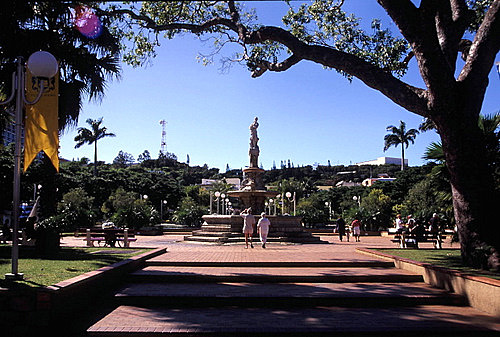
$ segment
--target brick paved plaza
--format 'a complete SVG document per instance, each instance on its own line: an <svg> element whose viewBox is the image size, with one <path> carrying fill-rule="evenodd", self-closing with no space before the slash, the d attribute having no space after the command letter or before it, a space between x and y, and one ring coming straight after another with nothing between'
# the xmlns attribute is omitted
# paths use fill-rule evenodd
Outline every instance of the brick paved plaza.
<svg viewBox="0 0 500 337"><path fill-rule="evenodd" d="M311 334L380 335L403 333L413 335L487 335L500 333L499 319L468 306L463 298L425 284L421 276L404 270L394 268L393 264L375 257L356 252L356 248L396 247L387 237L362 236L361 242L339 242L336 236L321 236L328 244L291 244L269 243L264 250L254 241L255 249L245 249L243 244L220 245L183 242L181 235L140 236L134 247L167 247L167 253L150 259L144 268L130 274L115 294L116 303L110 312L89 324L87 333L91 336L148 336L169 334L218 336ZM85 245L81 238L63 238L63 245ZM444 248L450 248L448 242Z"/></svg>

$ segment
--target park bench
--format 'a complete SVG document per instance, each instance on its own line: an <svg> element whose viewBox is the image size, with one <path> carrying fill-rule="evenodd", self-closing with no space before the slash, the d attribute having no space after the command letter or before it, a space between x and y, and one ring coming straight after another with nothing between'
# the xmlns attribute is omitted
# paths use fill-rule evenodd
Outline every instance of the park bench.
<svg viewBox="0 0 500 337"><path fill-rule="evenodd" d="M410 247L419 248L418 244L424 242L432 242L435 249L442 249L442 242L446 239L446 235L438 232L426 232L418 235L411 233L396 233L391 240L393 242L398 243L400 248L406 248Z"/></svg>
<svg viewBox="0 0 500 337"><path fill-rule="evenodd" d="M134 231L129 229L85 229L85 238L82 240L86 241L88 247L94 247L94 243L97 243L98 246L109 246L113 247L117 244L121 247L129 247L131 242L137 241ZM83 231L79 229L75 235L77 236Z"/></svg>

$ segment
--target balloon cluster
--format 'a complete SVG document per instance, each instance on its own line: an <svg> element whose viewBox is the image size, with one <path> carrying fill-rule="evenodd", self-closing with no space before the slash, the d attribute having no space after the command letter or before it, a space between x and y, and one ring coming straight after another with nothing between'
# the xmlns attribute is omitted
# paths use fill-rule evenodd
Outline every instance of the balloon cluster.
<svg viewBox="0 0 500 337"><path fill-rule="evenodd" d="M94 12L91 8L84 6L76 6L74 14L74 24L76 29L83 35L89 38L94 39L100 36L102 32L102 24L98 16Z"/></svg>

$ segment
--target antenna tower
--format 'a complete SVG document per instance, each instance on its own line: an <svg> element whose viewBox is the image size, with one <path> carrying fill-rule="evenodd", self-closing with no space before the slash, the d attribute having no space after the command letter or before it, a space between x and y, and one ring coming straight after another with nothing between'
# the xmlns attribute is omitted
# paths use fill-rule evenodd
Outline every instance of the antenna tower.
<svg viewBox="0 0 500 337"><path fill-rule="evenodd" d="M162 133L161 142L160 153L164 154L165 155L167 151L166 150L166 145L167 147L166 140L166 126L167 122L165 120L161 120L160 119L159 124L162 125Z"/></svg>

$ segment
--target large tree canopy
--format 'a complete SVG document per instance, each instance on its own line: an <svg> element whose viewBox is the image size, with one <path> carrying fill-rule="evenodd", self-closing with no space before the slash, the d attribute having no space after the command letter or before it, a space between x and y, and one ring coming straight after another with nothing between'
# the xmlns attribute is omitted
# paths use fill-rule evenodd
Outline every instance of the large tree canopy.
<svg viewBox="0 0 500 337"><path fill-rule="evenodd" d="M177 1L141 3L140 7L128 4L124 6L114 5L100 14L116 19L114 32L128 37L132 41L125 59L131 64L138 65L154 55L160 34L169 39L181 33L190 32L199 36L208 35L214 38L215 54L229 42L240 45L242 50L230 59L245 63L253 77L260 77L268 71L285 71L301 61L311 61L336 71L350 78L355 77L409 111L425 117L434 123L441 138L451 184L455 216L458 225L463 259L470 264L499 269L500 229L492 225L496 215L494 211L498 204L498 190L493 187L492 175L485 160L485 147L477 123L493 63L500 46L500 0L423 0L419 2L407 0L377 0L398 28L402 38L394 37L389 30L383 29L379 20L373 20L370 34L360 28L359 19L343 11L344 0L318 0L305 3L289 2L289 11L283 17L283 27L258 24L254 11L244 9L252 3L236 3L232 1L207 1L191 2ZM425 89L404 82L401 78L411 58L416 60ZM460 52L463 62L459 63Z"/></svg>

